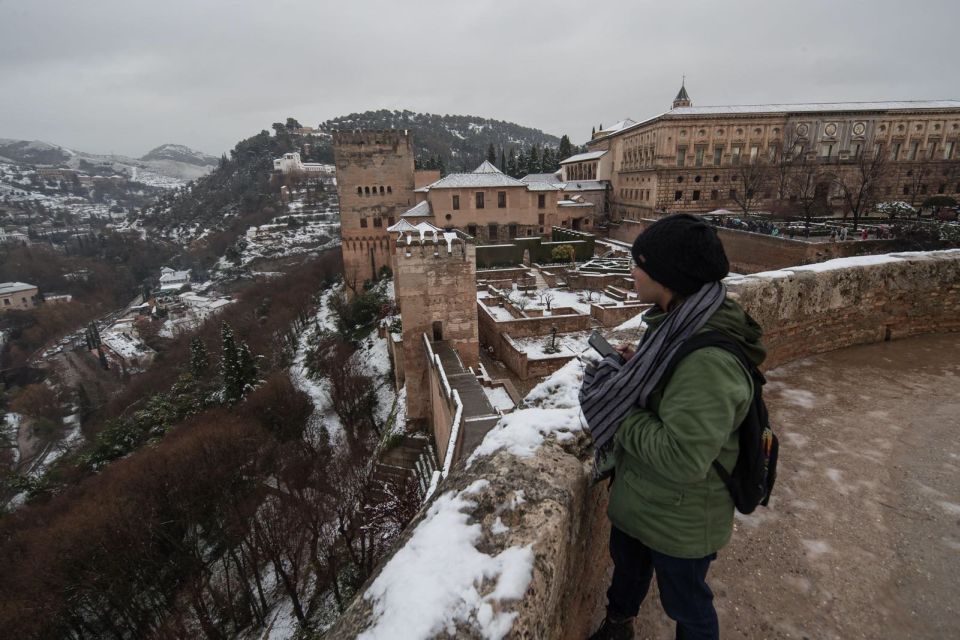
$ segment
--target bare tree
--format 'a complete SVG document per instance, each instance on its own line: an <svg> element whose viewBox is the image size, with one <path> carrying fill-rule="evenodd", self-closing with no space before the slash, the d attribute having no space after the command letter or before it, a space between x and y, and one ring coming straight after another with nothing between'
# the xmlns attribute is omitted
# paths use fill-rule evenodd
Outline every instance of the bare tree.
<svg viewBox="0 0 960 640"><path fill-rule="evenodd" d="M862 215L869 212L876 205L879 195L879 188L888 171L887 155L884 151L883 145L879 145L874 152L862 151L852 158L852 163L847 166L842 165L838 166L832 176L833 183L837 188L845 204L845 214L853 214L853 231L856 231L859 220Z"/></svg>
<svg viewBox="0 0 960 640"><path fill-rule="evenodd" d="M827 208L826 197L826 192L828 177L817 162L810 154L809 145L802 145L795 149L794 157L791 162L788 184L791 199L795 200L796 208L804 218L806 235L809 235L810 221L815 210Z"/></svg>
<svg viewBox="0 0 960 640"><path fill-rule="evenodd" d="M770 177L771 167L769 163L764 157L757 155L757 157L742 160L735 170L732 176L738 187L731 189L730 197L738 206L745 217L756 208L762 196L763 190L766 186Z"/></svg>

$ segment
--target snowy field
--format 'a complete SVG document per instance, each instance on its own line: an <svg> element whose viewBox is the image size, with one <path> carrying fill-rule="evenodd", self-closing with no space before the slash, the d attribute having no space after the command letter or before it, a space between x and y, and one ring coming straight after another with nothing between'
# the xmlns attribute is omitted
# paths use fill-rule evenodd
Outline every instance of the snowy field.
<svg viewBox="0 0 960 640"><path fill-rule="evenodd" d="M589 348L588 341L591 332L581 332L561 334L556 335L555 347L560 350L554 353L550 353L551 335L512 339L518 349L526 353L529 359L541 359L581 354Z"/></svg>

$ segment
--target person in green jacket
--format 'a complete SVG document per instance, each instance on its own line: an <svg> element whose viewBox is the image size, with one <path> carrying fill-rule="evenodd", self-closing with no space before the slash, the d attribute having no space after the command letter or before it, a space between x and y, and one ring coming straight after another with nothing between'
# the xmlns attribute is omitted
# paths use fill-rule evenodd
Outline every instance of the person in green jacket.
<svg viewBox="0 0 960 640"><path fill-rule="evenodd" d="M707 347L691 352L679 362L669 380L662 380L663 366L683 341L701 331L718 330L735 339L756 366L765 358L759 326L728 296L721 281L728 273L728 261L714 229L700 218L682 213L659 220L638 236L632 247L634 285L641 301L655 304L643 317L648 327L638 348L621 348L622 361L609 356L585 373L580 402L595 442L599 475L613 472L608 514L611 521L610 551L614 567L605 620L589 640L626 640L633 637L633 622L655 573L663 609L677 623L676 638L719 638L718 621L706 575L718 551L727 544L732 534L734 503L713 465L714 459L731 472L738 455L738 428L749 410L753 392L752 377L735 355L719 347Z"/></svg>

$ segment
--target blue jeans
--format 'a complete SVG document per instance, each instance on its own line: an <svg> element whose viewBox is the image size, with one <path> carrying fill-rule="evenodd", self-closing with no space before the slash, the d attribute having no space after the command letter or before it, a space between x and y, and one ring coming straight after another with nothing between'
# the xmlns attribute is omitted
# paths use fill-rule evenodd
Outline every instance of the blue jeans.
<svg viewBox="0 0 960 640"><path fill-rule="evenodd" d="M716 558L716 554L697 559L676 558L655 551L613 526L610 538L610 553L614 563L613 580L607 592L607 616L618 619L636 616L649 588L652 576L655 572L662 605L667 615L677 623L676 640L715 640L719 638L718 618L713 603L713 594L705 580L711 562Z"/></svg>

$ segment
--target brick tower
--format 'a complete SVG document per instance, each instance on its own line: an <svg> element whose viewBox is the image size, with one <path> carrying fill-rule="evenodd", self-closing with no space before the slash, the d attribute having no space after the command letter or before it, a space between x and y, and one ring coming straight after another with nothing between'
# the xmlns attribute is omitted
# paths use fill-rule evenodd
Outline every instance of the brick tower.
<svg viewBox="0 0 960 640"><path fill-rule="evenodd" d="M424 222L415 226L403 220L391 229L395 248L395 292L401 311L404 365L407 393L407 417L414 419L431 417L431 385L428 378L429 363L423 337L435 345L445 346L456 351L463 366L476 369L479 359L478 320L477 316L475 244L472 238L460 232L443 230Z"/></svg>
<svg viewBox="0 0 960 640"><path fill-rule="evenodd" d="M385 131L338 131L332 134L341 217L342 250L345 282L352 288L357 288L366 280L373 280L382 266L391 266L391 262L387 228L399 220L399 215L414 205L414 154L411 135L406 131L389 130Z"/></svg>

